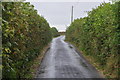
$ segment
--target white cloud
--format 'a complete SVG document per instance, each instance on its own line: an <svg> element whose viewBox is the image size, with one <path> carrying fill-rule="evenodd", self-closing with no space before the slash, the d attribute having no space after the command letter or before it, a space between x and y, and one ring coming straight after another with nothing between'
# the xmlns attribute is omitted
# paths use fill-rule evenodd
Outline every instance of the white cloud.
<svg viewBox="0 0 120 80"><path fill-rule="evenodd" d="M87 11L91 11L93 7L94 8L95 8L100 5L100 3L104 2L104 0L88 0L90 1L86 0L66 0L62 1L64 0L61 0L61 2L55 2L58 1L59 0L43 0L45 1L41 0L28 0L26 1L31 1L30 3L34 5L36 10L37 10L39 15L41 15L47 20L51 27L55 27L59 30L58 31L62 32L60 31L65 31L67 27L67 25L70 25L71 21L71 6L74 6L74 17L73 15L74 19L75 19L87 16L86 10ZM105 2L107 2L110 0L105 0ZM68 1L70 2L65 2L63 1L65 1ZM54 2L50 2L50 1L54 1ZM71 1L75 1L73 2L71 2L69 1ZM94 2L89 2L92 1ZM77 2L78 1L80 2ZM98 2L95 2L96 1Z"/></svg>
<svg viewBox="0 0 120 80"><path fill-rule="evenodd" d="M103 1L107 2L111 2L108 0L26 0L26 2L105 2Z"/></svg>

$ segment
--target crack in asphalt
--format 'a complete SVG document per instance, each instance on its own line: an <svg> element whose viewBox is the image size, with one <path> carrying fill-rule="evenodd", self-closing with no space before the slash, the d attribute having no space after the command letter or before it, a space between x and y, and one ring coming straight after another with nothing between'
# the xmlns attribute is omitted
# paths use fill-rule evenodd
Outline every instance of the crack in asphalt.
<svg viewBox="0 0 120 80"><path fill-rule="evenodd" d="M79 54L74 47L70 44L64 41L65 37L66 36L59 36L61 37L54 38L52 41L51 45L49 49L46 53L44 58L36 75L36 78L103 78L95 68L84 59L86 58L83 58L82 54Z"/></svg>

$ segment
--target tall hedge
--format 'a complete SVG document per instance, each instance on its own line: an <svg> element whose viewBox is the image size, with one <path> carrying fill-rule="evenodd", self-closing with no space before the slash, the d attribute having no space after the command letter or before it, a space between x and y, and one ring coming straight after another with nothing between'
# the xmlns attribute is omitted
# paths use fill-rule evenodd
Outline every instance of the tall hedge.
<svg viewBox="0 0 120 80"><path fill-rule="evenodd" d="M84 54L91 56L96 60L106 73L110 75L109 77L118 77L118 61L119 56L118 51L119 53L120 36L120 27L119 23L120 19L119 13L120 15L120 2L118 2L114 4L106 3L102 3L101 5L89 12L88 11L88 16L86 17L74 20L68 28L66 32L66 40L67 40L71 42L77 46Z"/></svg>
<svg viewBox="0 0 120 80"><path fill-rule="evenodd" d="M45 19L37 14L37 10L35 10L33 5L29 5L31 4L27 2L3 2L2 5L2 50L3 56L2 54L3 60L2 58L3 64L3 78L25 78L25 74L29 74L29 70L31 65L30 62L31 61L37 57L40 53L40 52L43 48L46 45L51 41L52 37L52 34L49 25Z"/></svg>
<svg viewBox="0 0 120 80"><path fill-rule="evenodd" d="M51 28L52 36L55 37L59 36L58 30L54 27Z"/></svg>

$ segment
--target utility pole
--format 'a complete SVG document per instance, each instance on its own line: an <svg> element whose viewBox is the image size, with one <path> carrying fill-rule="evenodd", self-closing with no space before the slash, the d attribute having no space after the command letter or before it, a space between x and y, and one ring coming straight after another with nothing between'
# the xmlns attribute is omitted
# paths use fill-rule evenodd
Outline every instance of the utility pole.
<svg viewBox="0 0 120 80"><path fill-rule="evenodd" d="M71 17L71 24L73 21L73 7L72 5Z"/></svg>

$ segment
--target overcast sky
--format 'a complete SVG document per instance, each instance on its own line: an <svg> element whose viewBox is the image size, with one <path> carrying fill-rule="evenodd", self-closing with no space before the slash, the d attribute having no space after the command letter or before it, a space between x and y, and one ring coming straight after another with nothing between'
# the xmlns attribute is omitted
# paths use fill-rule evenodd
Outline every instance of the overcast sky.
<svg viewBox="0 0 120 80"><path fill-rule="evenodd" d="M91 11L93 7L94 8L95 8L101 4L99 3L105 2L103 1L108 2L110 1L108 0L59 0L59 3L58 0L27 0L27 2L31 2L31 5L32 3L35 7L35 8L38 12L38 14L42 15L48 22L51 27L55 27L60 31L65 31L68 25L69 27L71 20L71 7L73 4L74 8L74 19L75 19L87 16L86 10L87 11Z"/></svg>

